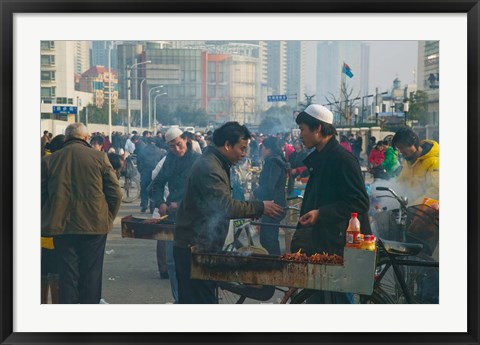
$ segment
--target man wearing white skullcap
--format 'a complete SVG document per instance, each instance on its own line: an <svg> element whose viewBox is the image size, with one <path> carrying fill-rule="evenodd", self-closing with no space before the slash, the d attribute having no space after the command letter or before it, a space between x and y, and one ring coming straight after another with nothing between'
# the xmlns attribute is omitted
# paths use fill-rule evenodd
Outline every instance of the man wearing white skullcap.
<svg viewBox="0 0 480 345"><path fill-rule="evenodd" d="M345 244L347 227L352 213L357 212L363 234L371 234L368 216L369 201L360 167L356 158L339 144L335 137L337 133L333 123L333 113L323 105L311 104L297 116L296 121L300 129L300 136L304 145L308 148L315 149L304 161L309 173L309 178L305 189L299 221L291 246L292 252L300 250L308 255L325 252L331 255L336 254L342 256ZM313 292L307 303L353 303L353 294L323 291Z"/></svg>
<svg viewBox="0 0 480 345"><path fill-rule="evenodd" d="M187 145L187 139L183 132L177 127L173 127L168 130L165 135L165 140L168 146L169 152L166 157L162 167L160 171L152 182L149 188L151 198L158 209L161 216L168 215L170 220L175 221L177 210L184 193L186 186L186 180L190 173L191 168L200 155L192 150L191 146ZM175 303L178 303L178 287L173 256L173 242L169 241L165 242L157 241L157 261L159 268L161 278L165 277L160 270L163 251L165 247L166 263L168 274L171 284L172 295ZM165 189L168 182L168 195L165 199Z"/></svg>

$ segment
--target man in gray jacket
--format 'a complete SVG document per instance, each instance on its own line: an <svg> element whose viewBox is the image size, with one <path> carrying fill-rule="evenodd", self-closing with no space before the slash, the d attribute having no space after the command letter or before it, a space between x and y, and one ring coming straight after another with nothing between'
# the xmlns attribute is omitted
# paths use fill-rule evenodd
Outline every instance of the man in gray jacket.
<svg viewBox="0 0 480 345"><path fill-rule="evenodd" d="M116 175L109 161L106 153L94 150L88 143L88 130L82 123L72 123L65 130L66 140L62 149L42 159L41 170L41 226L42 236L53 236L55 249L59 257L58 268L60 277L59 284L59 304L83 303L88 304L98 304L101 298L103 261L107 234L112 228L114 220L121 204L122 194Z"/></svg>
<svg viewBox="0 0 480 345"><path fill-rule="evenodd" d="M263 214L272 217L277 217L283 213L283 208L271 201L242 201L233 199L231 195L230 176L230 167L247 155L248 143L250 136L248 129L237 122L227 122L213 133L213 145L209 145L201 157L195 162L188 177L185 194L177 213L177 220L174 238L174 255L179 291L179 304L209 304L216 303L215 296L215 282L190 279L190 265L191 247L195 246L198 251L210 252L221 251L228 231L228 219L243 218L258 218Z"/></svg>

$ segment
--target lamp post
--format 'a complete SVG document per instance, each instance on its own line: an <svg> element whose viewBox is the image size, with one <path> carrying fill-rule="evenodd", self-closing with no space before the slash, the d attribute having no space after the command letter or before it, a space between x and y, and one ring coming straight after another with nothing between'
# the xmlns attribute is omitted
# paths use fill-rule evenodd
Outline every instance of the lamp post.
<svg viewBox="0 0 480 345"><path fill-rule="evenodd" d="M151 98L151 94L153 90L157 90L157 89L165 87L163 85L159 85L154 87L149 90L148 106L149 110L149 132L151 129Z"/></svg>
<svg viewBox="0 0 480 345"><path fill-rule="evenodd" d="M243 125L247 124L246 123L246 101L244 96L243 101Z"/></svg>
<svg viewBox="0 0 480 345"><path fill-rule="evenodd" d="M109 109L108 114L109 134L109 139L111 142L112 138L112 83L111 62L111 53L113 48L114 42L112 41L111 40L108 52L108 61L109 81Z"/></svg>
<svg viewBox="0 0 480 345"><path fill-rule="evenodd" d="M375 107L375 121L377 127L378 125L378 119L379 111L379 107L377 104Z"/></svg>
<svg viewBox="0 0 480 345"><path fill-rule="evenodd" d="M358 112L359 112L357 107L355 108L354 109L355 125L356 127L358 123L357 118L358 120Z"/></svg>
<svg viewBox="0 0 480 345"><path fill-rule="evenodd" d="M143 90L142 88L143 84L146 80L146 78L145 78L141 81L140 86L140 110L141 114L140 121L140 126L142 129L143 131Z"/></svg>
<svg viewBox="0 0 480 345"><path fill-rule="evenodd" d="M373 97L374 96L372 93L371 95L367 95L362 97L362 103L361 120L363 124L364 121L364 116L365 106L364 104L365 98Z"/></svg>
<svg viewBox="0 0 480 345"><path fill-rule="evenodd" d="M157 109L156 105L157 103L156 101L157 97L165 95L167 95L167 93L165 92L160 94L159 94L155 96L154 101L154 116L155 122L157 122L158 124L157 117ZM157 128L156 126L155 128Z"/></svg>
<svg viewBox="0 0 480 345"><path fill-rule="evenodd" d="M136 63L131 66L127 65L126 67L127 77L127 96L126 100L127 106L127 132L130 133L131 129L131 115L130 102L131 82L131 71L133 68L143 64L148 64L152 62L150 60L142 62Z"/></svg>
<svg viewBox="0 0 480 345"><path fill-rule="evenodd" d="M405 126L407 126L407 114L409 110L409 102L407 101L406 100L403 104L403 110L405 114Z"/></svg>

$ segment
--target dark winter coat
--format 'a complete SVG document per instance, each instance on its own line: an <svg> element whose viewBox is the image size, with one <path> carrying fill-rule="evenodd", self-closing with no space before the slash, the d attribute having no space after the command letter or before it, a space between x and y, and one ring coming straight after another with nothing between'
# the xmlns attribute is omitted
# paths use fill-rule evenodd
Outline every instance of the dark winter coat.
<svg viewBox="0 0 480 345"><path fill-rule="evenodd" d="M138 153L137 158L137 168L141 175L150 175L155 168L158 163L165 155L166 151L159 148L153 143L147 145Z"/></svg>
<svg viewBox="0 0 480 345"><path fill-rule="evenodd" d="M319 219L312 227L303 228L299 223L292 241L292 253L301 249L309 254L327 252L325 253L342 255L346 239L345 234L352 212L357 212L361 227L361 232L370 235L371 231L368 216L369 200L358 161L353 155L342 147L335 138L332 138L320 152L315 150L306 158L304 162L308 169L310 174L306 187L301 210L301 215L315 209L319 209Z"/></svg>
<svg viewBox="0 0 480 345"><path fill-rule="evenodd" d="M283 207L286 206L286 200L285 191L287 175L287 163L282 156L273 154L265 158L264 164L259 179L259 187L253 191L255 198L263 201L268 200L272 200L277 204Z"/></svg>
<svg viewBox="0 0 480 345"><path fill-rule="evenodd" d="M152 199L154 200L154 204L158 205L163 202L180 202L184 195L188 176L189 176L191 169L195 162L201 155L188 149L184 156L180 157L170 152L166 156L165 161L160 171L150 185L148 189ZM164 199L164 195L165 185L168 183L169 194L166 201Z"/></svg>
<svg viewBox="0 0 480 345"><path fill-rule="evenodd" d="M195 163L187 180L187 185L184 197L179 207L174 238L175 246L185 248L193 244L201 251L217 252L221 250L227 236L229 219L258 217L264 212L263 201L242 201L233 199L231 195L230 178L230 163L213 145L207 147L204 153Z"/></svg>
<svg viewBox="0 0 480 345"><path fill-rule="evenodd" d="M41 164L41 230L43 236L65 235L91 235L106 234L112 229L113 223L121 204L122 192L116 175L109 161L106 153L94 150L88 143L80 139L70 139L64 143L63 148L43 158Z"/></svg>

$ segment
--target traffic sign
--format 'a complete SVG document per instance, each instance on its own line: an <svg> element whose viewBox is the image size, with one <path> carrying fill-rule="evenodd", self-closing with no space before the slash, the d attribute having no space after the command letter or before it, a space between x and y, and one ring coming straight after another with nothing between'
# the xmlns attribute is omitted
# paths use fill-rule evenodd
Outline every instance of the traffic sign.
<svg viewBox="0 0 480 345"><path fill-rule="evenodd" d="M287 95L268 95L267 98L267 102L275 102L286 101L287 99Z"/></svg>
<svg viewBox="0 0 480 345"><path fill-rule="evenodd" d="M52 106L52 113L55 114L77 114L77 106Z"/></svg>

